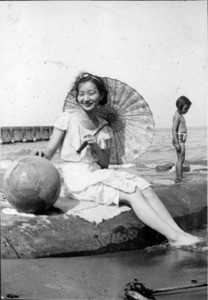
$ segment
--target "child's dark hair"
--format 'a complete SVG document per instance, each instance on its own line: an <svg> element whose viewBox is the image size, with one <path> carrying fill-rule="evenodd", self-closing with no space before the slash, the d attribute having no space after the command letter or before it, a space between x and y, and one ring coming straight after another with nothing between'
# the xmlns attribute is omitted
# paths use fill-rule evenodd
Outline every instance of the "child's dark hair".
<svg viewBox="0 0 208 300"><path fill-rule="evenodd" d="M180 110L182 110L184 105L186 105L191 106L192 102L186 97L184 96L182 96L178 98L176 102L176 107Z"/></svg>
<svg viewBox="0 0 208 300"><path fill-rule="evenodd" d="M96 86L100 94L104 96L103 97L101 101L100 99L99 105L103 106L103 105L107 104L108 100L108 91L104 82L100 77L92 75L93 74L87 73L81 73L76 79L73 87L76 92L76 101L77 99L78 92L79 88L79 85L84 82L90 81L94 83Z"/></svg>

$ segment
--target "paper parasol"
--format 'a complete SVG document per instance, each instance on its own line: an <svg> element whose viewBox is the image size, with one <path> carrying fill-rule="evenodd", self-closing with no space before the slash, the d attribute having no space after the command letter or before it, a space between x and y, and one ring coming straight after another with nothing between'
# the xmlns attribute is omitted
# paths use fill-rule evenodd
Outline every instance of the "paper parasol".
<svg viewBox="0 0 208 300"><path fill-rule="evenodd" d="M110 163L112 164L135 163L139 161L139 157L146 152L148 148L151 144L154 136L154 122L152 113L148 105L145 101L142 96L137 93L138 92L126 84L118 80L105 77L101 77L105 83L108 90L108 103L103 106L99 106L96 113L98 117L106 119L113 130L114 135L112 139ZM78 104L76 101L76 92L72 89L68 94L65 100L63 110L72 110L78 108Z"/></svg>

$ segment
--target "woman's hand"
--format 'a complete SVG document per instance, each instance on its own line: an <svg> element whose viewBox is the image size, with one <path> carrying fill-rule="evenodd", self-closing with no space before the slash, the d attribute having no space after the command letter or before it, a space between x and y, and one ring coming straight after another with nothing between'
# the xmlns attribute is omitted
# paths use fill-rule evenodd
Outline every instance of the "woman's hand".
<svg viewBox="0 0 208 300"><path fill-rule="evenodd" d="M44 154L46 153L41 150L35 149L37 150L32 151L31 154L37 156L45 158L47 158L46 154Z"/></svg>
<svg viewBox="0 0 208 300"><path fill-rule="evenodd" d="M96 152L101 150L101 149L97 143L96 137L92 135L88 135L84 136L84 142L87 142L88 145L92 151Z"/></svg>
<svg viewBox="0 0 208 300"><path fill-rule="evenodd" d="M107 168L108 168L110 159L110 149L101 149L97 143L95 136L91 135L88 135L84 136L84 142L86 142L91 151L96 155L98 160L97 162L100 166L102 169Z"/></svg>

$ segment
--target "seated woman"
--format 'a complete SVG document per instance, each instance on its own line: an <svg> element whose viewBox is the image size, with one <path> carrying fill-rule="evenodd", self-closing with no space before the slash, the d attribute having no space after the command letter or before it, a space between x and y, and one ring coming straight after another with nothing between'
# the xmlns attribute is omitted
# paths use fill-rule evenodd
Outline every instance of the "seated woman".
<svg viewBox="0 0 208 300"><path fill-rule="evenodd" d="M103 81L100 77L86 73L82 74L75 79L74 88L76 92L76 100L80 107L72 112L66 111L59 115L55 120L53 133L44 154L45 157L50 160L56 152L59 147L61 147L61 157L64 163L62 168L64 181L64 186L66 193L71 198L79 200L99 202L105 205L119 205L119 203L125 203L131 206L138 218L144 223L153 229L164 235L172 246L190 245L199 242L200 238L185 232L178 226L169 213L148 182L140 177L124 172L108 169L109 163L112 131L105 120L97 117L95 113L98 105L103 105L107 103L107 90ZM84 141L86 146L81 152L77 151ZM58 200L55 207L59 207L59 202Z"/></svg>

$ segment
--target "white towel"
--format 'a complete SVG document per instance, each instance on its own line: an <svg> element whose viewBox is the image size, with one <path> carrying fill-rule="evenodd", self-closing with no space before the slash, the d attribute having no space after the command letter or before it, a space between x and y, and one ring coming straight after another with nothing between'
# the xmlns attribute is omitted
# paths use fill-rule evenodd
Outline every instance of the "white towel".
<svg viewBox="0 0 208 300"><path fill-rule="evenodd" d="M109 205L109 206L87 201L82 201L75 207L67 211L66 214L69 215L77 216L90 222L98 224L105 220L111 219L112 218L118 215L123 212L131 210L131 208L126 206L123 206L119 207L115 205Z"/></svg>

